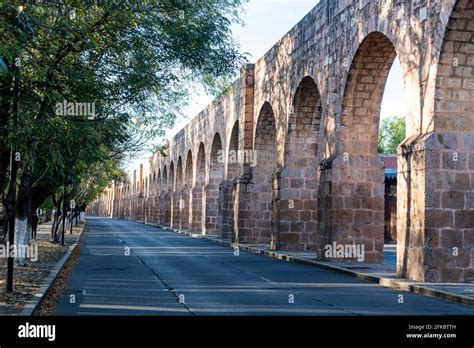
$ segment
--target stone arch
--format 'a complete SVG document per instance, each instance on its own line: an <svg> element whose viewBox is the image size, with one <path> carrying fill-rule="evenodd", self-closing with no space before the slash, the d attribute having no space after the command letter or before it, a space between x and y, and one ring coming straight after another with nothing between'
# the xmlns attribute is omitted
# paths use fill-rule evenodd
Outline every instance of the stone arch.
<svg viewBox="0 0 474 348"><path fill-rule="evenodd" d="M150 188L150 183L148 179L148 175L147 177L146 174L143 180L144 181L143 194L143 217L142 221L146 221L145 222L149 221L151 213L150 211L151 205L149 201L150 197L149 186Z"/></svg>
<svg viewBox="0 0 474 348"><path fill-rule="evenodd" d="M397 55L394 45L387 36L379 32L371 32L363 41L359 47L352 63L347 81L344 95L342 117L340 126L341 132L339 140L339 154L347 153L353 156L377 155L379 121L383 94L390 69Z"/></svg>
<svg viewBox="0 0 474 348"><path fill-rule="evenodd" d="M150 209L150 213L152 222L158 224L162 222L161 216L161 212L163 208L162 200L160 196L161 192L162 184L161 179L161 170L158 166L158 175L154 169L153 174L153 196L151 197L152 205Z"/></svg>
<svg viewBox="0 0 474 348"><path fill-rule="evenodd" d="M188 150L186 157L186 161L184 170L183 187L181 191L180 202L180 229L188 230L192 224L192 215L193 213L191 208L192 204L192 197L193 177L194 173L193 168L193 160L192 151Z"/></svg>
<svg viewBox="0 0 474 348"><path fill-rule="evenodd" d="M320 95L318 88L312 77L307 76L302 79L293 98L293 110L289 118L285 146L285 166L281 173L280 194L281 198L279 202L280 218L280 230L281 246L286 249L297 250L313 250L315 246L315 241L317 225L317 191L318 145L320 126L322 114L322 107Z"/></svg>
<svg viewBox="0 0 474 348"><path fill-rule="evenodd" d="M161 190L159 193L159 198L158 196L159 204L159 223L166 225L168 223L167 219L169 207L169 203L168 180L168 176L167 165L164 165L163 170L163 172L161 180Z"/></svg>
<svg viewBox="0 0 474 348"><path fill-rule="evenodd" d="M175 191L177 191L181 190L184 184L184 168L182 158L180 155L178 158L176 173L176 176Z"/></svg>
<svg viewBox="0 0 474 348"><path fill-rule="evenodd" d="M153 180L156 186L156 191L159 193L161 191L163 183L162 182L161 169L158 169L158 173L156 177L155 176L156 173L154 172L153 176L154 178Z"/></svg>
<svg viewBox="0 0 474 348"><path fill-rule="evenodd" d="M175 189L173 195L173 223L172 227L176 228L180 230L183 228L184 214L183 207L184 209L184 202L182 196L182 191L184 188L184 168L183 161L181 156L179 156L178 159L176 170Z"/></svg>
<svg viewBox="0 0 474 348"><path fill-rule="evenodd" d="M255 129L254 144L254 150L259 152L255 155L257 156L257 164L255 167L254 174L258 174L262 173L271 175L274 172L278 165L278 157L276 152L277 134L275 116L270 103L265 102L260 111Z"/></svg>
<svg viewBox="0 0 474 348"><path fill-rule="evenodd" d="M249 237L242 236L245 241L251 243L262 243L267 244L271 242L274 248L279 244L278 239L278 234L272 233L273 201L273 184L274 174L278 168L277 141L277 132L275 116L271 105L266 101L260 110L255 130L254 145L255 156L257 160L255 165L252 169L252 175L253 187L251 195L251 201L250 212L252 223L252 227L247 233L251 232Z"/></svg>
<svg viewBox="0 0 474 348"><path fill-rule="evenodd" d="M195 179L196 186L204 186L206 178L206 162L205 147L203 142L201 142L199 146L197 158L196 163L196 181Z"/></svg>
<svg viewBox="0 0 474 348"><path fill-rule="evenodd" d="M193 213L192 216L192 221L191 228L193 232L198 233L203 233L204 229L204 218L203 209L204 205L203 200L205 196L204 196L203 192L205 184L206 176L206 162L205 147L203 142L201 142L197 151L196 164L195 183L192 189L191 194L191 204Z"/></svg>
<svg viewBox="0 0 474 348"><path fill-rule="evenodd" d="M218 181L218 182L222 181L224 173L224 159L223 146L220 134L216 133L213 138L210 154L209 182Z"/></svg>
<svg viewBox="0 0 474 348"><path fill-rule="evenodd" d="M186 162L185 175L185 185L189 188L191 188L193 185L193 173L194 175L193 166L193 159L192 152L190 149L187 154Z"/></svg>
<svg viewBox="0 0 474 348"><path fill-rule="evenodd" d="M474 98L474 57L472 53L474 49L474 0L457 0L454 6L445 31L436 73L434 92L433 119L424 122L432 121L431 132L415 139L408 139L399 151L399 162L402 166L399 176L403 175L404 180L398 180L397 192L404 192L398 197L397 262L397 275L420 281L437 282L474 282L474 267L472 250L474 237L474 120L473 112ZM400 224L400 216L405 217Z"/></svg>
<svg viewBox="0 0 474 348"><path fill-rule="evenodd" d="M174 209L173 203L174 198L175 184L175 174L174 163L175 162L171 161L170 166L168 180L168 191L166 199L167 200L166 205L167 205L165 221L167 226L173 227Z"/></svg>
<svg viewBox="0 0 474 348"><path fill-rule="evenodd" d="M175 188L175 174L174 163L175 162L171 161L170 165L168 181L168 189L170 193L174 192Z"/></svg>
<svg viewBox="0 0 474 348"><path fill-rule="evenodd" d="M240 158L242 154L239 153L239 119L234 124L228 141L227 156L227 161L226 180L222 182L221 186L222 188L221 192L222 198L221 204L222 216L222 234L224 238L231 238L232 242L236 242L238 233L235 227L234 221L235 219L234 214L235 210L233 205L238 203L235 199L236 192L234 182L241 174L241 163Z"/></svg>
<svg viewBox="0 0 474 348"><path fill-rule="evenodd" d="M168 180L167 171L167 167L165 164L163 171L162 186L162 190L165 191L168 189Z"/></svg>
<svg viewBox="0 0 474 348"><path fill-rule="evenodd" d="M232 180L238 177L240 173L239 152L239 121L237 120L234 124L231 133L228 144L229 144L228 148L227 159L227 179Z"/></svg>
<svg viewBox="0 0 474 348"><path fill-rule="evenodd" d="M220 235L222 224L222 213L220 205L221 191L221 186L224 176L224 160L223 145L221 140L220 133L215 133L211 146L209 164L209 179L207 184L204 189L205 197L205 233L211 235Z"/></svg>
<svg viewBox="0 0 474 348"><path fill-rule="evenodd" d="M474 58L471 53L474 46L474 4L473 0L457 0L452 12L446 29L438 63L435 88L434 109L434 130L438 132L464 132L463 136L474 131L474 120L472 114L472 108L474 97L471 93L474 86L472 81L473 75Z"/></svg>
<svg viewBox="0 0 474 348"><path fill-rule="evenodd" d="M152 174L151 172L150 175L150 190L155 196L158 194L159 190L159 183L157 182L156 173L157 175L156 170L153 170Z"/></svg>
<svg viewBox="0 0 474 348"><path fill-rule="evenodd" d="M384 229L384 164L377 152L380 114L385 85L392 65L397 55L394 45L387 36L379 32L372 32L362 41L352 61L344 92L341 120L338 129L337 157L321 163L318 211L318 232L316 240L316 248L320 257L324 257L324 246L332 243L364 245L364 262L383 263Z"/></svg>
<svg viewBox="0 0 474 348"><path fill-rule="evenodd" d="M137 211L137 215L136 219L139 221L145 221L146 217L146 180L147 180L146 176L142 176L142 168L140 168L138 183L139 187L138 190L137 202L137 206L139 207Z"/></svg>

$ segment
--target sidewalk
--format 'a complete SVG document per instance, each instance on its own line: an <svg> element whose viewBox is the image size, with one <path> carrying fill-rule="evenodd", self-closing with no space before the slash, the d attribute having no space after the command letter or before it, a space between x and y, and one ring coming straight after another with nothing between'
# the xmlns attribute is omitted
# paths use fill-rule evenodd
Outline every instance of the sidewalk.
<svg viewBox="0 0 474 348"><path fill-rule="evenodd" d="M260 254L277 259L285 261L309 265L344 274L392 288L416 293L424 295L457 302L469 305L474 305L474 284L464 283L432 283L416 282L401 278L396 276L396 245L392 244L385 245L384 250L384 264L356 263L352 263L330 262L316 259L315 253L283 251L277 251L271 250L269 245L253 244L232 244L230 240L224 240L217 237L190 233L186 231L179 231L161 226L162 228L191 236L195 238L203 239L229 246L238 246L240 250Z"/></svg>
<svg viewBox="0 0 474 348"><path fill-rule="evenodd" d="M78 226L73 228L73 234L65 233L65 247L58 244L54 244L50 242L51 236L51 222L38 225L37 240L31 240L30 245L38 247L38 261L27 259L24 267L14 266L14 289L13 293L6 293L5 288L6 287L7 259L0 258L0 315L19 315L22 311L37 295L44 285L45 280L53 274L58 263L66 254L71 246L76 243L83 230L84 222L80 223Z"/></svg>

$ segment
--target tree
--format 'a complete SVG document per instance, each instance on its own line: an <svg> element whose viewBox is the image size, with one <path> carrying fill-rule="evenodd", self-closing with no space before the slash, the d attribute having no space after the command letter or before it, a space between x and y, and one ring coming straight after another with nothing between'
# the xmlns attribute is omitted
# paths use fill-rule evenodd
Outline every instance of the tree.
<svg viewBox="0 0 474 348"><path fill-rule="evenodd" d="M397 147L402 143L405 138L406 134L406 130L405 117L399 117L395 116L390 118L382 119L380 125L378 145L378 152L381 154L397 154Z"/></svg>
<svg viewBox="0 0 474 348"><path fill-rule="evenodd" d="M88 182L94 189L81 188L88 192L86 200L93 196L93 192L117 172L120 161L145 147L151 139L164 135L165 129L172 126L186 100L186 87L189 82L200 82L212 89L224 78L233 74L246 61L231 36L230 25L237 21L242 0L222 0L100 1L65 0L36 2L14 1L0 4L0 189L8 216L15 216L21 228L17 233L27 235L24 223L31 211L48 197L61 191L65 186L69 195ZM88 106L95 111L86 115L77 112L77 104ZM100 172L100 185L90 178L96 175L101 163L108 163ZM12 150L22 158L10 168L10 157ZM60 105L67 106L67 113ZM18 181L18 195L15 188Z"/></svg>

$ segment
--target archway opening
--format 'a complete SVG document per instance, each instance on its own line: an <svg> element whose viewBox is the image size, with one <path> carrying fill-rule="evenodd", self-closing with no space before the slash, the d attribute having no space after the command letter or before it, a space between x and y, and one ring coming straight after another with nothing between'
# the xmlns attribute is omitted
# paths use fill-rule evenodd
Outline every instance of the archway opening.
<svg viewBox="0 0 474 348"><path fill-rule="evenodd" d="M253 169L252 173L254 185L251 197L252 204L251 211L253 226L250 238L244 237L247 243L257 243L270 244L272 235L272 221L273 175L278 167L277 148L277 134L275 118L273 110L270 104L267 101L262 107L260 111L256 127L254 145L254 149L256 153L257 162Z"/></svg>
<svg viewBox="0 0 474 348"><path fill-rule="evenodd" d="M163 209L163 205L161 200L159 196L161 194L162 184L162 179L161 170L159 167L157 176L155 171L153 174L153 181L154 185L153 190L154 194L153 195L152 221L158 224L162 222L161 217L161 210Z"/></svg>
<svg viewBox="0 0 474 348"><path fill-rule="evenodd" d="M206 202L205 230L206 234L215 235L220 235L222 224L222 213L220 205L221 192L220 187L224 177L224 156L222 143L220 135L216 133L213 139L210 154L210 160L209 181L205 188L205 204Z"/></svg>
<svg viewBox="0 0 474 348"><path fill-rule="evenodd" d="M233 180L238 177L240 173L239 152L239 121L236 121L232 129L231 135L229 140L229 144L227 158L227 180Z"/></svg>
<svg viewBox="0 0 474 348"><path fill-rule="evenodd" d="M219 183L222 181L224 172L224 156L222 143L220 135L216 133L213 139L211 148L210 163L210 182L215 182Z"/></svg>
<svg viewBox="0 0 474 348"><path fill-rule="evenodd" d="M173 202L174 198L173 196L175 189L175 177L174 162L171 162L169 172L168 183L168 187L167 208L166 219L168 226L173 227L174 219L174 209Z"/></svg>
<svg viewBox="0 0 474 348"><path fill-rule="evenodd" d="M163 175L162 184L161 188L163 189L161 190L166 192L169 189L168 184L167 167L165 164L163 171Z"/></svg>
<svg viewBox="0 0 474 348"><path fill-rule="evenodd" d="M406 139L406 127L408 111L408 106L405 94L402 70L399 59L395 58L390 70L385 87L381 107L378 140L378 153L383 162L384 174L384 263L396 265L397 239L397 198L398 172L398 146Z"/></svg>
<svg viewBox="0 0 474 348"><path fill-rule="evenodd" d="M183 214L184 202L182 196L182 192L184 184L184 168L182 158L180 155L178 159L176 171L176 176L175 189L173 195L173 227L180 229L178 230L182 230L183 226L183 221L184 219Z"/></svg>
<svg viewBox="0 0 474 348"><path fill-rule="evenodd" d="M345 255L342 261L353 260L364 262L382 263L384 259L384 176L384 163L378 153L380 116L383 96L388 76L397 54L391 40L381 33L373 32L367 36L360 46L351 65L344 96L342 117L340 127L340 139L338 153L338 160L333 169L331 192L333 205L331 209L332 218L329 235L324 236L327 243L349 244L355 246L356 253ZM340 256L325 252L324 257L338 260Z"/></svg>
<svg viewBox="0 0 474 348"><path fill-rule="evenodd" d="M183 176L183 167L182 158L183 157L179 156L177 164L176 179L175 191L178 191L182 189L184 183Z"/></svg>
<svg viewBox="0 0 474 348"><path fill-rule="evenodd" d="M153 181L155 185L155 194L157 195L161 192L162 188L163 182L162 182L161 169L158 169L158 174L155 178L155 174L154 172L154 177Z"/></svg>
<svg viewBox="0 0 474 348"><path fill-rule="evenodd" d="M161 187L161 192L159 193L160 209L159 215L160 217L160 223L166 225L169 223L167 217L169 206L169 199L168 172L167 167L168 166L164 165L163 170L162 182Z"/></svg>
<svg viewBox="0 0 474 348"><path fill-rule="evenodd" d="M186 164L185 180L185 184L188 189L192 187L193 185L193 161L192 152L193 151L189 150L187 155Z"/></svg>
<svg viewBox="0 0 474 348"><path fill-rule="evenodd" d="M240 163L239 158L241 155L239 152L239 121L237 120L234 124L229 138L227 154L227 170L226 179L222 184L222 201L221 206L223 218L223 225L222 230L223 238L231 239L234 242L236 242L237 236L236 226L234 224L234 206L235 202L234 181L240 174Z"/></svg>
<svg viewBox="0 0 474 348"><path fill-rule="evenodd" d="M206 165L205 148L203 143L201 142L197 153L196 164L196 175L194 187L193 187L191 192L192 198L192 211L193 211L191 228L193 232L201 234L204 230L203 209L204 205L203 200L204 199L203 190L205 184L206 176Z"/></svg>
<svg viewBox="0 0 474 348"><path fill-rule="evenodd" d="M196 179L195 186L199 186L201 187L205 185L206 175L206 163L205 148L203 143L201 142L198 150L198 154L196 164Z"/></svg>
<svg viewBox="0 0 474 348"><path fill-rule="evenodd" d="M304 77L296 91L293 102L293 111L290 116L285 144L285 166L281 174L280 227L281 246L285 249L306 251L315 249L315 241L317 226L317 188L318 146L320 125L322 114L322 106L319 92L315 81L310 77Z"/></svg>
<svg viewBox="0 0 474 348"><path fill-rule="evenodd" d="M191 208L192 204L192 196L190 191L193 186L193 159L192 152L190 149L187 154L186 161L184 181L184 187L182 191L181 197L182 205L181 217L182 223L182 228L188 230L192 224L192 215L193 213Z"/></svg>

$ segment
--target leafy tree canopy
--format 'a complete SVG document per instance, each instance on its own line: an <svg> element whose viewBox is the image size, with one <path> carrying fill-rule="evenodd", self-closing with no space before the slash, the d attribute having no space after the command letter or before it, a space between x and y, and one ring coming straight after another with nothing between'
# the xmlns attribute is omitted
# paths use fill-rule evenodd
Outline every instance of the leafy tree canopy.
<svg viewBox="0 0 474 348"><path fill-rule="evenodd" d="M118 175L110 166L118 166L119 161L145 148L151 140L163 136L166 128L172 127L187 98L187 87L190 82L204 84L211 92L238 70L245 60L231 34L230 25L238 21L242 0L228 0L92 1L76 0L50 1L44 0L40 2L10 1L0 3L0 56L1 108L0 181L5 183L11 145L22 154L20 173L27 167L32 169L35 185L42 185L53 191L63 182L87 182L92 174L103 179L97 172ZM57 106L66 103L86 103L94 106L94 116L60 113ZM19 98L19 113L15 116L15 97Z"/></svg>
<svg viewBox="0 0 474 348"><path fill-rule="evenodd" d="M405 138L406 134L406 128L405 117L395 116L396 117L386 118L381 120L380 128L379 132L378 149L379 154L397 154L397 147L402 143Z"/></svg>

